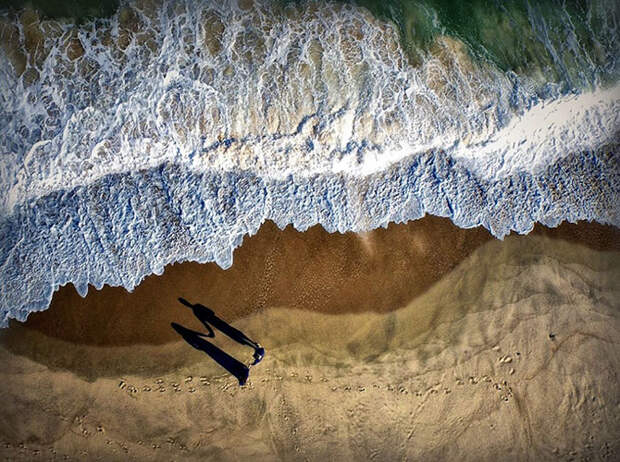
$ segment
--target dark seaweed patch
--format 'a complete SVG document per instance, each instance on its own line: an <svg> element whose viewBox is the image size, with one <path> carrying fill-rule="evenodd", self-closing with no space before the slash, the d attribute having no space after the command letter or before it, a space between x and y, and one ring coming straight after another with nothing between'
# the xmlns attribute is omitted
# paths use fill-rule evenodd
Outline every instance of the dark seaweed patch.
<svg viewBox="0 0 620 462"><path fill-rule="evenodd" d="M119 0L0 0L0 10L19 11L25 8L29 7L38 11L42 17L50 19L58 19L65 18L77 23L82 23L93 19L110 17L116 12L119 6Z"/></svg>

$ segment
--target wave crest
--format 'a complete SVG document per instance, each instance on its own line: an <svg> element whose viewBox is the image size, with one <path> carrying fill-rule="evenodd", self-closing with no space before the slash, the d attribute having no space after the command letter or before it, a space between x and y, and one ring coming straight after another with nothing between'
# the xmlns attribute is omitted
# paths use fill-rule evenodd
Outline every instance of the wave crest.
<svg viewBox="0 0 620 462"><path fill-rule="evenodd" d="M400 43L397 28L352 5L310 3L300 10L278 9L276 2L168 2L150 8L140 0L123 6L113 18L77 25L38 18L32 11L0 18L0 239L0 325L47 307L55 288L72 281L83 296L88 286L121 285L131 290L145 275L161 272L166 264L181 260L214 261L224 267L231 265L233 249L267 219L302 230L319 222L329 231L361 231L421 217L426 213L450 217L460 227L486 226L496 236L529 231L536 221L552 226L564 220L588 219L618 225L618 167L616 159L620 101L618 84L583 91L503 71L486 61L473 60L465 45L453 37L438 37L419 64L412 66Z"/></svg>

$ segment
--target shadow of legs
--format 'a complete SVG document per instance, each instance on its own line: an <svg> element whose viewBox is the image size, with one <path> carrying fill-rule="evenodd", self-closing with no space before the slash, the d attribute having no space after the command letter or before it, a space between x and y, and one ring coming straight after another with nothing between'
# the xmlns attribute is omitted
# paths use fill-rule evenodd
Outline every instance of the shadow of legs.
<svg viewBox="0 0 620 462"><path fill-rule="evenodd" d="M201 321L210 332L212 332L211 325L232 339L243 345L251 346L254 350L254 365L261 361L264 356L265 352L261 345L247 337L244 333L235 328L214 314L213 310L201 304L193 304L182 298L178 298L179 302L185 305L191 309L196 317Z"/></svg>
<svg viewBox="0 0 620 462"><path fill-rule="evenodd" d="M209 336L186 328L176 323L171 323L171 325L184 339L188 343L193 347L204 352L230 373L238 379L240 385L244 385L249 377L249 368L245 365L202 337Z"/></svg>

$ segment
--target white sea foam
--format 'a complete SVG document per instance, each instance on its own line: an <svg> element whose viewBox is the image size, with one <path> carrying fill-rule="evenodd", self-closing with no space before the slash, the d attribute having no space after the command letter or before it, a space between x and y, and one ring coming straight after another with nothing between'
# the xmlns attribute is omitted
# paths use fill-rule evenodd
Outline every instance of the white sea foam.
<svg viewBox="0 0 620 462"><path fill-rule="evenodd" d="M539 98L491 67L473 64L460 44L446 37L437 56L432 55L417 69L408 64L394 27L355 7L326 4L293 17L274 13L267 4L248 13L229 2L185 5L178 2L139 15L127 25L117 14L106 27L84 27L77 31L85 54L74 63L64 53L69 25L63 25L64 33L47 38L48 55L35 82L29 85L5 67L1 89L4 112L1 170L3 190L1 209L5 215L16 205L56 191L87 185L106 175L151 168L166 162L185 165L197 171L251 170L259 176L281 178L291 174L312 175L333 172L357 176L377 172L406 157L438 149L453 152L455 158L466 159L476 172L489 177L544 166L578 149L594 149L610 141L618 124L618 88L577 96L570 95L528 108ZM128 31L136 23L143 32L123 35L123 23ZM132 39L123 53L117 48L125 35ZM553 123L533 130L530 126L551 117ZM108 32L112 38L107 48L101 44ZM155 44L153 52L144 45L148 40ZM520 93L518 106L514 101L515 90ZM499 166L489 171L489 163Z"/></svg>
<svg viewBox="0 0 620 462"><path fill-rule="evenodd" d="M361 231L430 213L451 217L458 226L484 225L500 238L512 230L528 232L536 220L552 226L563 220L590 219L619 224L617 161L600 149L618 143L619 86L563 93L559 85L547 84L542 99L540 88L527 78L501 72L490 63L472 62L462 42L444 36L417 68L409 64L395 27L354 6L318 2L292 14L276 10L270 2L246 11L233 1L216 2L168 2L152 10L137 3L98 25L42 24L46 37L22 74L18 74L19 60L4 47L0 53L0 263L0 323L48 306L53 290L70 281L85 295L89 283L98 288L105 283L133 288L145 275L162 271L165 264L181 260L214 261L226 268L232 263L232 251L266 219L303 229L320 222L328 231ZM33 25L13 24L23 35L32 34Z"/></svg>
<svg viewBox="0 0 620 462"><path fill-rule="evenodd" d="M616 139L620 128L620 87L617 83L614 87L578 94L567 95L548 102L543 101L527 110L522 116L515 117L505 126L484 140L474 143L457 146L451 153L455 158L462 159L471 171L482 178L502 178L519 171L528 172L536 172L575 152L588 151L595 151Z"/></svg>

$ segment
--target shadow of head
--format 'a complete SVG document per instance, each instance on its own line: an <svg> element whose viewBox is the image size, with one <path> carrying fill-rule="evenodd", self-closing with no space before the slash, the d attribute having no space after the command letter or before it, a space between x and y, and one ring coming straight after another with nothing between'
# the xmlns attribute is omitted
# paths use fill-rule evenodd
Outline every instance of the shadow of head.
<svg viewBox="0 0 620 462"><path fill-rule="evenodd" d="M86 298L81 298L72 285L63 286L55 293L49 310L31 314L23 326L51 337L78 344L98 346L160 345L177 341L178 337L170 327L171 321L197 329L202 326L195 317L194 310L213 313L208 307L217 307L217 315L230 322L269 306L282 306L321 312L388 312L399 308L423 292L491 236L483 229L460 229L444 218L429 217L406 224L397 224L365 234L363 242L355 233L328 233L318 225L302 233L290 227L280 231L272 222L266 222L255 236L249 237L235 253L233 266L226 271L213 264L186 263L169 265L162 276L150 275L130 293L123 288L106 286L101 290L91 289ZM192 303L184 298L177 298L180 294L206 305ZM372 253L367 250L367 240L372 240Z"/></svg>
<svg viewBox="0 0 620 462"><path fill-rule="evenodd" d="M290 227L281 230L271 222L266 222L255 236L249 237L235 253L233 266L226 271L213 264L182 263L168 266L162 276L149 276L131 293L122 288L108 287L92 291L82 299L71 285L63 287L55 294L49 310L31 315L25 323L11 322L12 327L0 335L0 342L9 349L41 362L71 369L88 369L87 360L77 357L81 347L106 347L109 355L116 351L126 356L133 351L145 351L149 346L162 347L180 343L179 335L169 326L173 322L198 330L204 330L203 324L195 317L194 310L216 307L218 315L230 322L272 306L293 308L325 313L391 312L405 306L449 272L476 248L492 237L483 228L459 229L448 219L428 216L414 222L390 225L363 235L328 233L318 225L302 233ZM595 224L565 225L551 231L537 226L534 232L584 243L620 245L618 229ZM71 356L49 348L49 338L77 353ZM150 359L136 357L135 368L142 368ZM192 304L185 299L177 299L180 293L207 305ZM114 362L116 370L122 370L123 360ZM164 361L179 364L171 355Z"/></svg>

